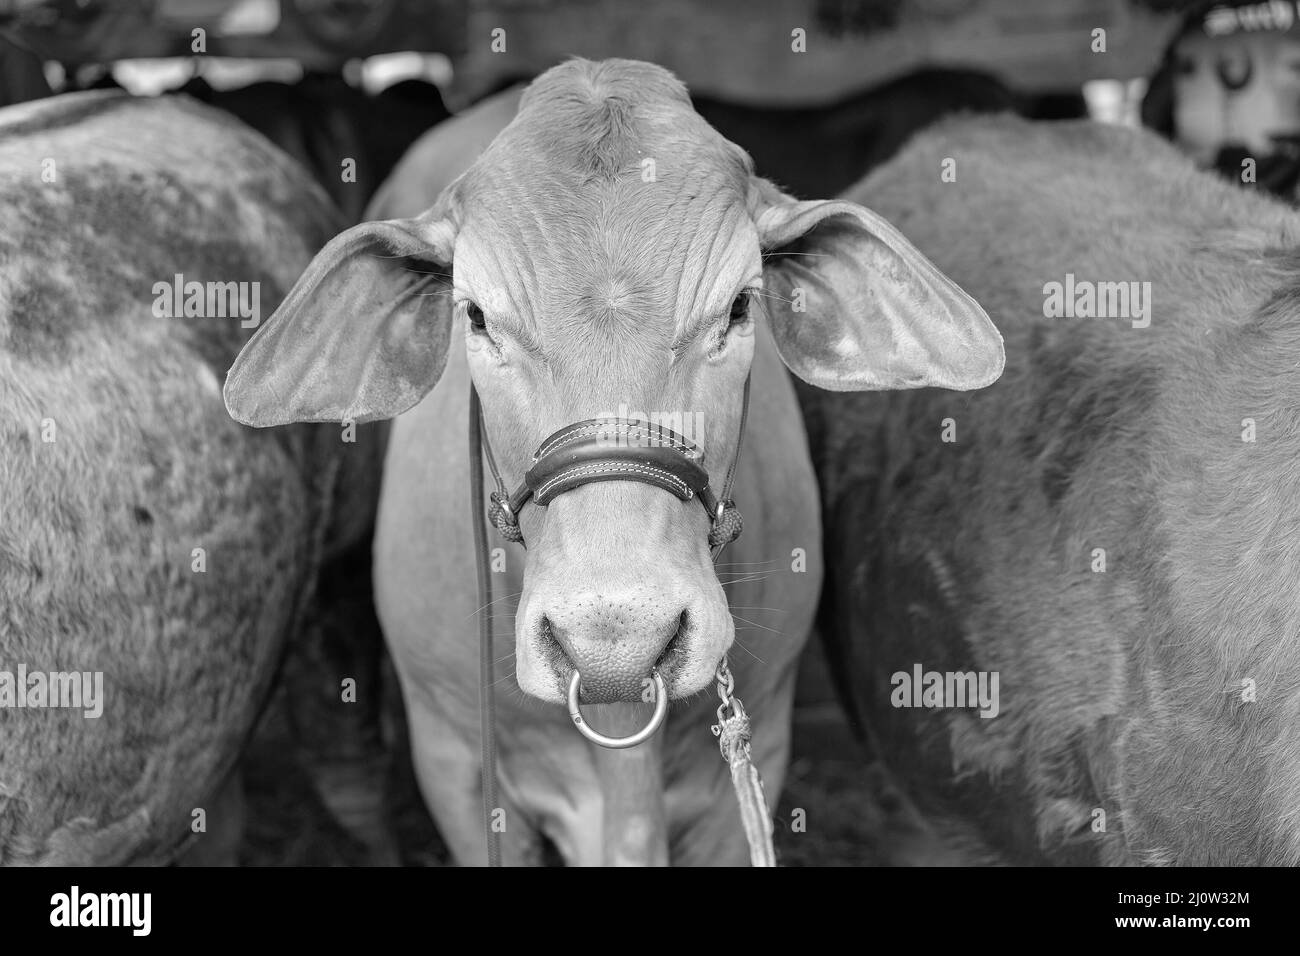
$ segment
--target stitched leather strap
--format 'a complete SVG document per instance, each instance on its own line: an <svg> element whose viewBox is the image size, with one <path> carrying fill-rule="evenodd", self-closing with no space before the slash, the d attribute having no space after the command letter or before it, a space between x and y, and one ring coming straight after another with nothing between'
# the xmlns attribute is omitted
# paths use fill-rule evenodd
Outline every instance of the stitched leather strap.
<svg viewBox="0 0 1300 956"><path fill-rule="evenodd" d="M551 434L539 447L524 481L510 493L500 475L486 434L481 436L481 447L497 489L489 496L488 519L507 540L524 543L518 517L524 505L536 495L538 505L544 505L563 492L594 481L634 480L668 490L681 500L698 499L710 520L709 545L714 561L724 547L739 536L744 524L730 495L747 419L751 385L748 375L745 380L735 453L727 471L720 498L712 491L702 449L695 442L668 428L638 419L590 419L568 425ZM477 409L477 396L471 383L471 394ZM481 420L475 428L481 433Z"/></svg>
<svg viewBox="0 0 1300 956"><path fill-rule="evenodd" d="M639 481L667 490L683 501L698 497L712 518L715 506L701 449L693 442L672 430L638 420L612 419L592 419L569 425L548 437L539 448L524 483L538 505L545 505L558 495L587 483L612 480ZM528 494L511 495L511 507L518 500L527 501Z"/></svg>

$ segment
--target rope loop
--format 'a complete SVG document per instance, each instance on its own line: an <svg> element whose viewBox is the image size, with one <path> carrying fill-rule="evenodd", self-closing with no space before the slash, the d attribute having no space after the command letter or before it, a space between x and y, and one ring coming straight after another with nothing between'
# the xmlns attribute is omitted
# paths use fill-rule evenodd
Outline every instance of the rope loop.
<svg viewBox="0 0 1300 956"><path fill-rule="evenodd" d="M499 491L491 493L488 511L489 519L497 530L506 540L517 543L522 542L523 538L522 532L515 517L509 508L504 494Z"/></svg>
<svg viewBox="0 0 1300 956"><path fill-rule="evenodd" d="M747 760L752 734L750 719L742 707L737 706L732 715L721 719L719 723L712 728L718 737L719 746L722 757L730 764L743 754Z"/></svg>
<svg viewBox="0 0 1300 956"><path fill-rule="evenodd" d="M709 533L708 542L711 548L719 548L736 540L743 531L743 519L734 501L729 498L724 500Z"/></svg>

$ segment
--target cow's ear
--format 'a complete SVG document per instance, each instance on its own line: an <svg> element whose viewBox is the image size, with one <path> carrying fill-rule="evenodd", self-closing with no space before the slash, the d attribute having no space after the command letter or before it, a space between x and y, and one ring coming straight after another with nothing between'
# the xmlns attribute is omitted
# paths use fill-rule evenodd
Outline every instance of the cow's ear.
<svg viewBox="0 0 1300 956"><path fill-rule="evenodd" d="M778 351L790 370L809 383L828 390L857 391L935 386L963 390L984 387L998 379L1005 363L1002 338L982 308L884 219L860 205L845 201L794 201L764 182L756 191L755 221L764 255L764 285Z"/></svg>
<svg viewBox="0 0 1300 956"><path fill-rule="evenodd" d="M446 362L452 316L451 283L454 230L447 218L422 218L361 223L337 236L321 250L269 320L247 342L228 373L224 391L226 407L235 420L258 427L305 421L368 421L393 417L414 406L437 383Z"/></svg>

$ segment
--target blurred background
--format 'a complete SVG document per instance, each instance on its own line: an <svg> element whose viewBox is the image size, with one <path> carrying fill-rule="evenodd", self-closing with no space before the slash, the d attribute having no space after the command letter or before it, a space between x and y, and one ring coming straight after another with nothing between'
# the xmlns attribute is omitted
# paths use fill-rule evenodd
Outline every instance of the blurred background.
<svg viewBox="0 0 1300 956"><path fill-rule="evenodd" d="M308 73L332 73L372 95L408 78L436 83L454 109L515 78L533 76L569 55L650 59L675 71L694 92L739 103L767 106L823 106L923 67L942 65L983 71L1027 95L1078 101L1084 97L1096 118L1134 121L1134 105L1189 4L1168 0L856 0L659 0L651 5L615 0L0 0L0 27L15 46L4 59L28 59L54 92L93 85L107 75L134 93L155 94L200 77L222 90L261 80L293 81ZM23 88L15 64L6 63L6 95L11 101L41 85L35 74ZM807 55L791 56L791 30L804 30ZM1106 31L1104 52L1092 48L1095 28ZM204 31L204 51L196 56L194 30ZM494 30L504 30L504 43L492 44Z"/></svg>

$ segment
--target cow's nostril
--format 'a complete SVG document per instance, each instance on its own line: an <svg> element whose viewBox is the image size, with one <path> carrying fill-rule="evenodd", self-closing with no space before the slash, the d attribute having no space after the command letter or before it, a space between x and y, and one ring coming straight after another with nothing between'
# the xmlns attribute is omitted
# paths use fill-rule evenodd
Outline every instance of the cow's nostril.
<svg viewBox="0 0 1300 956"><path fill-rule="evenodd" d="M549 667L558 672L565 670L564 665L569 663L569 654L550 618L543 614L538 623L537 642L538 649L543 659Z"/></svg>
<svg viewBox="0 0 1300 956"><path fill-rule="evenodd" d="M657 661L656 666L662 674L670 675L675 667L679 667L685 652L683 642L690 630L690 619L687 611L683 610L677 620L677 628L665 646Z"/></svg>
<svg viewBox="0 0 1300 956"><path fill-rule="evenodd" d="M532 619L529 646L532 659L566 688L576 670L581 676L582 700L593 703L644 699L645 685L655 667L670 687L678 675L690 667L701 619L695 611L663 600L663 590L654 593L587 600L565 595L566 600L550 604L543 613L541 607Z"/></svg>

